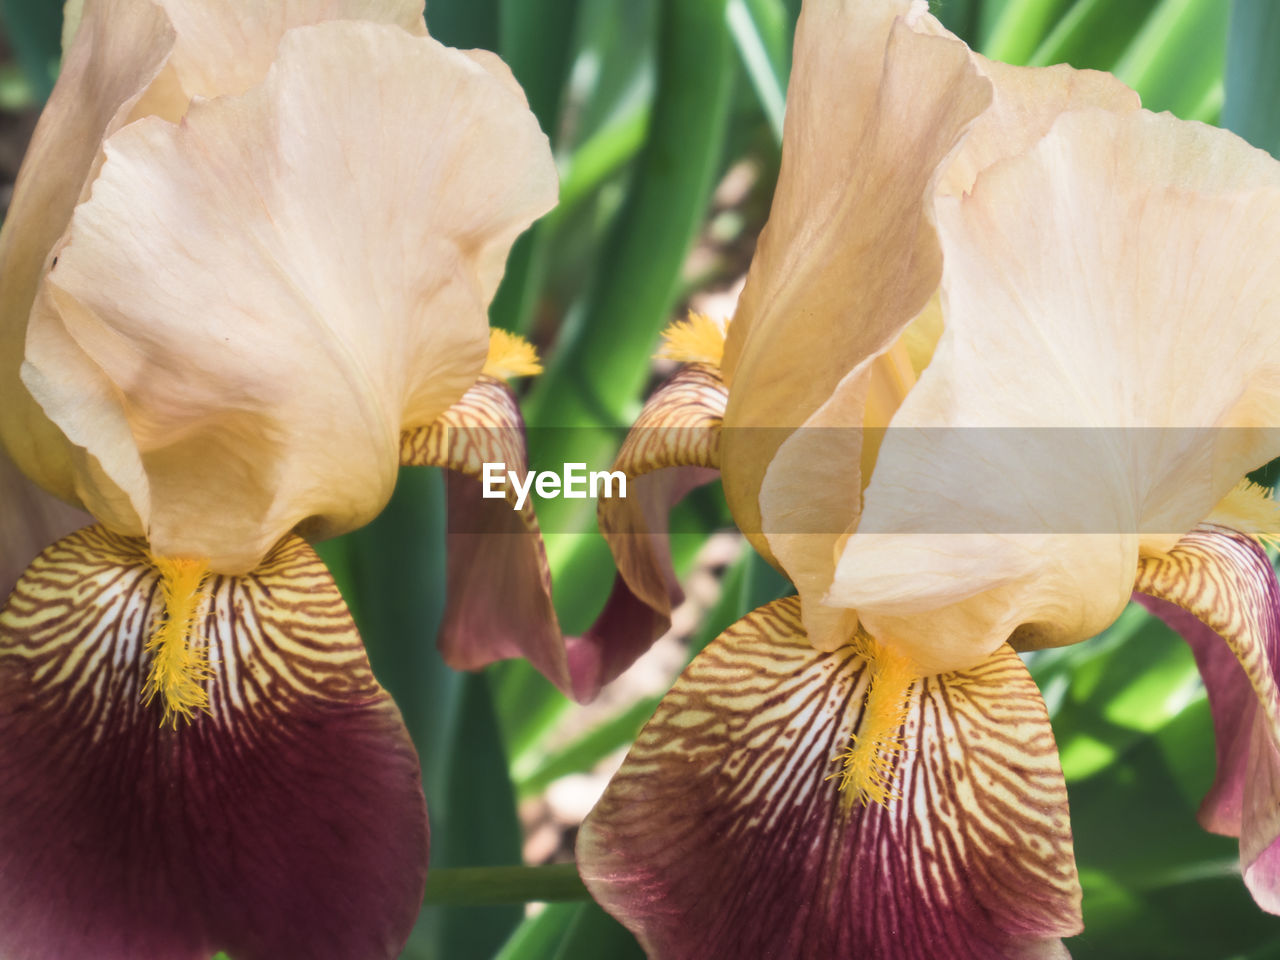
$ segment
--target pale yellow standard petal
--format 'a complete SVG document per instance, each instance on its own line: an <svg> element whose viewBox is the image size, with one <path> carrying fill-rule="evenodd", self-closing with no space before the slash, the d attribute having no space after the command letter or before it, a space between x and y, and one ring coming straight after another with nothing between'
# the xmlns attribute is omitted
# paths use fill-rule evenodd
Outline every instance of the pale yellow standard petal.
<svg viewBox="0 0 1280 960"><path fill-rule="evenodd" d="M19 379L30 314L39 288L77 202L85 195L100 158L102 139L125 123L134 104L161 70L176 38L162 11L146 0L97 0L86 5L77 31L66 49L59 78L30 143L0 235L0 440L23 471L44 487L71 501L77 498L75 454L57 428L51 424ZM80 380L88 389L100 385L102 374L81 358Z"/></svg>
<svg viewBox="0 0 1280 960"><path fill-rule="evenodd" d="M1058 116L1070 110L1101 108L1120 114L1131 113L1139 108L1140 100L1135 92L1111 74L1092 70L1076 70L1064 64L1041 68L1016 66L990 60L976 53L971 55L977 69L991 80L994 93L992 104L975 122L957 152L949 161L938 185L939 192L945 196L970 191L979 172L1002 158L1020 155L1047 133Z"/></svg>
<svg viewBox="0 0 1280 960"><path fill-rule="evenodd" d="M139 457L146 472L149 538L157 554L208 557L215 573L248 570L284 532L304 520L313 534L331 534L366 522L381 508L395 481L401 430L432 422L474 382L486 360L487 312L509 244L556 199L556 180L547 140L512 86L465 55L395 26L337 22L289 30L265 82L245 95L198 103L178 127L154 118L133 124L113 138L92 198L76 212L70 239L52 276L58 315L32 320L62 326L118 390L135 445L128 451L104 442L77 409L82 387L53 353L31 348L26 378L51 416L114 477Z"/></svg>
<svg viewBox="0 0 1280 960"><path fill-rule="evenodd" d="M1280 244L1280 164L1226 132L1153 114L1095 110L1066 113L1033 149L983 171L969 195L940 200L937 218L945 252L946 329L932 362L892 422L868 488L860 526L841 557L829 601L857 609L869 632L902 645L928 669L961 669L1002 644L1014 631L1034 633L1036 644L1072 642L1102 629L1124 607L1140 553L1159 553L1213 510L1244 473L1280 454L1280 323L1280 280L1272 256Z"/></svg>
<svg viewBox="0 0 1280 960"><path fill-rule="evenodd" d="M905 19L919 17L906 0L841 1L805 5L797 29L795 65L790 81L782 166L768 224L762 236L725 347L723 368L730 391L723 455L725 491L738 524L762 552L768 553L757 496L766 468L780 444L827 400L850 369L888 347L936 291L942 259L927 208L935 173L972 120L991 103L990 84L972 66L967 49L957 40L918 33Z"/></svg>
<svg viewBox="0 0 1280 960"><path fill-rule="evenodd" d="M893 35L883 56L864 50L862 62L883 67L876 103L864 105L861 118L881 118L839 141L829 117L838 115L838 105L827 104L811 116L790 106L788 148L808 153L789 172L806 179L796 196L781 191L770 220L786 226L786 253L763 243L725 363L742 396L731 403L726 444L726 487L738 518L751 535L763 529L765 546L800 589L810 640L825 650L849 641L855 620L847 610L821 606L834 575L834 555L847 531L854 526L884 428L927 362L942 326L936 289L926 305L925 288L939 279L931 222L932 195L965 192L980 169L1032 146L1064 111L1100 107L1123 114L1138 109L1137 94L1109 75L1061 66L1046 68L1011 67L968 52L971 69L990 81L991 94L965 130L960 114L924 132L885 117L911 69L943 71L947 61L925 42L957 41L919 4L822 5L809 12L822 27L797 36L797 64L807 63L829 49L842 28L857 27L859 43L870 45L877 35L874 19L898 13L904 38L896 50ZM958 88L942 78L914 92L917 111L939 110L982 84L971 76ZM837 192L852 182L861 183L862 195L833 212L823 205L823 192ZM830 63L812 81L834 89L833 78L856 77L856 66ZM948 153L926 135L962 131L955 149ZM830 164L851 155L851 175L832 173ZM761 341L755 366L749 364L753 336ZM774 324L777 337L745 330ZM907 224L918 230L914 254ZM891 292L895 276L903 286Z"/></svg>
<svg viewBox="0 0 1280 960"><path fill-rule="evenodd" d="M262 81L276 55L281 38L291 28L335 20L346 20L396 24L416 35L426 35L422 3L415 0L157 0L174 26L177 40L163 76L152 86L135 116L158 115L177 122L194 99L241 94Z"/></svg>
<svg viewBox="0 0 1280 960"><path fill-rule="evenodd" d="M143 533L147 499L141 463L134 463L128 473L119 465L110 481L53 427L18 379L30 312L75 204L87 196L103 160L102 141L117 129L141 117L157 114L175 121L183 117L193 98L241 93L264 78L286 29L327 20L365 20L397 24L412 33L425 36L421 4L408 0L192 0L69 0L64 9L64 65L27 154L0 241L0 378L6 398L0 406L0 434L26 472L67 500L84 499L82 473L97 472L95 500L110 497L115 507L98 515L119 532ZM40 333L46 351L59 351L69 372L85 386L81 414L95 421L94 429L119 441L127 435L127 424L109 399L114 387L59 323L50 321Z"/></svg>

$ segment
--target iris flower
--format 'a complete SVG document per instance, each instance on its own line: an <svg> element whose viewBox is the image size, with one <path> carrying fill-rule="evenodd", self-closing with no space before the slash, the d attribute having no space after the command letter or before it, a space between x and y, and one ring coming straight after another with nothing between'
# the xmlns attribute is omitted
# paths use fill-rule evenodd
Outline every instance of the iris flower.
<svg viewBox="0 0 1280 960"><path fill-rule="evenodd" d="M376 682L343 599L306 540L362 526L387 502L400 464L444 464L469 475L496 435L509 462L524 456L518 412L503 377L537 371L529 345L488 330L487 311L514 237L554 204L558 187L548 144L510 72L493 54L450 50L427 36L419 0L236 1L90 0L69 6L63 72L35 133L0 240L0 438L27 477L97 520L47 548L18 580L0 617L0 953L7 957L202 960L222 948L240 960L295 957L364 960L397 955L419 910L427 859L427 823L417 758L395 705ZM457 584L446 656L477 661L521 651L567 688L564 647L559 638L495 636L474 647L477 600ZM5 549L35 551L6 531Z"/></svg>
<svg viewBox="0 0 1280 960"><path fill-rule="evenodd" d="M587 887L658 959L1065 957L1061 939L1081 931L1080 898L1065 787L1046 708L1017 651L1084 640L1113 622L1133 592L1187 634L1205 676L1218 739L1218 777L1201 813L1207 828L1239 836L1243 879L1261 907L1280 913L1280 587L1259 541L1276 532L1276 504L1242 478L1279 454L1280 286L1280 164L1227 132L1140 110L1136 96L1108 74L1012 67L976 55L908 0L806 0L799 21L778 191L729 330L697 317L670 330L665 354L688 362L649 402L618 457L650 499L600 514L622 573L660 615L669 611L674 589L656 517L679 489L718 467L738 526L794 583L799 594L758 609L728 629L678 679L581 830L577 852Z"/></svg>

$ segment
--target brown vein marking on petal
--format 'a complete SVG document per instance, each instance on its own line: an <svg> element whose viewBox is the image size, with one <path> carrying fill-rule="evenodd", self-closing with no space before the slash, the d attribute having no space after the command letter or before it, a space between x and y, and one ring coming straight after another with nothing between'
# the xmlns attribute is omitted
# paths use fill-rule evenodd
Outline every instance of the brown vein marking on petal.
<svg viewBox="0 0 1280 960"><path fill-rule="evenodd" d="M503 380L483 374L463 397L429 425L404 431L401 436L401 464L407 466L440 466L479 479L485 462L505 462L508 468L523 471L527 464L523 432L524 423L515 395ZM508 498L513 505L516 496L508 487Z"/></svg>
<svg viewBox="0 0 1280 960"><path fill-rule="evenodd" d="M516 511L517 496L511 483L504 483L505 499L482 497L483 464L503 462L506 469L523 473L527 467L524 422L514 394L503 380L483 374L462 398L431 424L401 434L401 463L407 466L438 466L448 468L449 532L447 605L437 642L447 663L456 669L477 669L502 658L525 657L563 692L573 694L563 639L553 604L551 573L531 496Z"/></svg>
<svg viewBox="0 0 1280 960"><path fill-rule="evenodd" d="M830 776L833 759L860 724L867 679L866 663L850 649L818 653L806 642L795 597L759 608L721 635L685 672L644 730L579 836L580 872L596 898L639 936L654 960L859 958L863 960L1064 956L1057 938L1080 931L1080 894L1073 858L1065 787L1043 701L1017 655L1007 645L973 671L919 680L902 734L905 749L896 761L897 800L846 809Z"/></svg>
<svg viewBox="0 0 1280 960"><path fill-rule="evenodd" d="M603 684L623 673L670 625L671 612L684 598L672 567L667 531L670 509L691 490L714 479L719 459L720 433L727 393L717 370L707 363L686 364L648 400L615 459L614 469L627 475L626 498L600 498L597 509L599 527L609 545L619 572L604 610L589 632L571 641L569 655L577 699L590 700Z"/></svg>
<svg viewBox="0 0 1280 960"><path fill-rule="evenodd" d="M638 476L667 467L696 466L719 469L720 430L727 401L727 389L717 370L708 364L696 363L685 366L648 400L628 434L615 462L615 469L622 469L630 475Z"/></svg>
<svg viewBox="0 0 1280 960"><path fill-rule="evenodd" d="M628 477L628 496L624 499L601 499L598 505L599 528L610 544L622 578L637 597L666 617L683 596L673 574L666 535L669 509L692 488L712 478L706 470L718 469L721 429L728 391L716 370L705 363L687 365L648 400L626 438L613 466ZM671 470L670 468L704 468L698 472Z"/></svg>
<svg viewBox="0 0 1280 960"><path fill-rule="evenodd" d="M145 646L165 608L159 574L141 542L91 527L63 539L36 559L0 615L0 954L43 960L68 958L202 960L220 948L243 960L396 956L418 912L426 861L426 823L417 760L396 706L375 681L347 608L323 565L303 540L289 536L249 576L210 576L199 621L208 656L207 710L176 726L160 724L164 707L143 697L151 656Z"/></svg>
<svg viewBox="0 0 1280 960"><path fill-rule="evenodd" d="M1280 662L1280 589L1266 553L1253 538L1230 528L1203 523L1177 542L1167 555L1141 559L1133 590L1173 603L1192 614L1222 637L1238 660L1259 699L1273 741L1280 747L1280 693L1275 674Z"/></svg>

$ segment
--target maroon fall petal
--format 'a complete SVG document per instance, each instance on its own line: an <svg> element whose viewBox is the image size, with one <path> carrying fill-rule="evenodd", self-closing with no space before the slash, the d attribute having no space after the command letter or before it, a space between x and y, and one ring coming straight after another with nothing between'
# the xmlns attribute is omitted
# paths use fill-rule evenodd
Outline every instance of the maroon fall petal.
<svg viewBox="0 0 1280 960"><path fill-rule="evenodd" d="M484 374L462 398L430 425L404 432L401 443L402 465L448 467L449 545L447 561L447 605L437 641L446 662L457 670L478 669L500 659L524 657L566 694L573 694L564 643L551 597L552 583L545 548L530 497L516 510L516 496L509 483L502 486L507 498L484 498L482 483L484 463L502 463L522 476L527 467L523 419L513 392L504 381Z"/></svg>
<svg viewBox="0 0 1280 960"><path fill-rule="evenodd" d="M576 696L589 701L603 685L621 674L669 628L672 611L684 598L672 566L668 532L670 511L690 491L718 477L720 433L728 392L717 370L705 363L687 364L647 401L612 466L627 476L627 498L600 499L598 506L599 526L612 551L618 572L609 600L599 618L583 636L570 641L569 652Z"/></svg>
<svg viewBox="0 0 1280 960"><path fill-rule="evenodd" d="M863 727L869 664L849 647L828 654L814 650L805 639L796 597L759 608L723 633L686 669L642 733L579 835L578 858L583 879L598 901L637 935L653 960L813 960L818 957L869 960L981 960L1066 957L1060 938L1080 931L1080 892L1073 857L1065 786L1044 703L1018 656L1007 645L971 671L916 680L901 738L905 749L892 763L894 795L882 806L842 794L833 761Z"/></svg>
<svg viewBox="0 0 1280 960"><path fill-rule="evenodd" d="M425 878L427 827L418 762L397 708L372 676L360 639L334 583L310 547L292 535L248 576L209 578L197 626L209 653L208 712L163 725L161 703L145 704L142 690L152 655L142 649L164 607L158 577L142 543L91 526L58 542L32 563L0 617L0 955L28 960L205 960L218 949L240 960L373 960L397 956L418 913Z"/></svg>
<svg viewBox="0 0 1280 960"><path fill-rule="evenodd" d="M1254 900L1267 911L1280 914L1280 748L1280 583L1264 550L1251 537L1225 527L1202 525L1180 540L1167 556L1142 560L1135 586L1135 598L1185 638L1192 650L1207 690L1217 745L1216 778L1199 811L1200 824L1212 832L1240 837L1241 871Z"/></svg>

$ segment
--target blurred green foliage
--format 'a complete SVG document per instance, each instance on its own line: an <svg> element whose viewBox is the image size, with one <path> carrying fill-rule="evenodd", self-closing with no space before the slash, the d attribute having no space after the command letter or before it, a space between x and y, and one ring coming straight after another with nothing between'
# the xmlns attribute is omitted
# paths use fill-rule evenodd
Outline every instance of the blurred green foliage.
<svg viewBox="0 0 1280 960"><path fill-rule="evenodd" d="M777 163L798 0L430 0L426 15L433 34L450 45L494 49L510 64L553 144L562 179L561 205L518 243L492 311L493 324L526 333L543 347L549 367L524 399L531 427L571 427L531 451L535 463L607 462L651 387L651 358L660 330L694 287L730 280L746 261L725 252L748 246L761 225ZM1234 841L1201 832L1193 814L1213 774L1214 753L1207 705L1189 652L1163 626L1132 608L1102 638L1028 658L1052 712L1070 792L1087 932L1069 943L1076 960L1140 957L1205 960L1280 957L1280 922L1256 909L1239 879ZM406 470L389 509L370 527L320 547L350 603L380 679L398 700L420 753L432 820L432 866L436 869L519 865L521 841L516 799L535 799L560 777L587 770L628 745L658 700L639 697L567 741L552 735L577 709L521 662L462 677L445 668L432 643L444 601L444 486L435 471ZM1116 72L1154 109L1226 125L1273 153L1280 147L1280 3L1256 0L937 0L934 11L961 37L994 59L1031 64L1066 63ZM568 960L643 956L630 935L591 903L557 903L528 916L518 904L455 905L427 905L404 956L413 960ZM591 514L560 500L548 505L545 525L564 532L548 537L562 622L581 630L601 607L613 571ZM48 95L58 58L59 5L42 0L2 0L0 11L13 62L0 68L0 109L34 108ZM721 597L691 642L690 656L733 620L789 588L767 564L746 554L724 573ZM717 224L712 262L695 278L686 273L689 250L707 235L713 190L728 170L746 161L759 179L752 193ZM686 571L706 536L728 523L723 501L712 491L683 508L676 567Z"/></svg>

